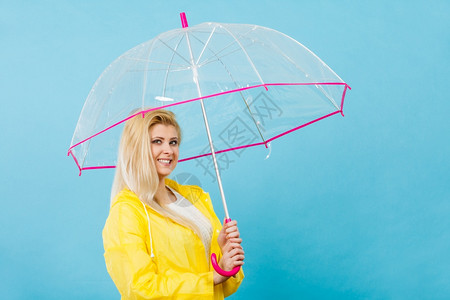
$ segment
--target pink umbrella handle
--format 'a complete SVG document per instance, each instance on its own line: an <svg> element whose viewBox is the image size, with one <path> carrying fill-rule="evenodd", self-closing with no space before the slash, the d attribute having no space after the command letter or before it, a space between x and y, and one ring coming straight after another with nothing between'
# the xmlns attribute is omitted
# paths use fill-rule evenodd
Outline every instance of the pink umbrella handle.
<svg viewBox="0 0 450 300"><path fill-rule="evenodd" d="M238 266L234 268L230 271L226 271L220 268L220 267L217 262L217 258L215 253L212 253L211 256L211 260L213 267L218 274L228 277L233 276L239 272L241 267L239 266ZM230 217L229 219L228 217L226 220L225 218L225 223L227 223L231 221Z"/></svg>
<svg viewBox="0 0 450 300"><path fill-rule="evenodd" d="M238 266L234 268L230 271L226 271L220 268L220 267L217 262L217 258L215 253L212 253L211 256L211 260L213 267L218 274L228 277L233 276L239 272L241 267L239 266Z"/></svg>

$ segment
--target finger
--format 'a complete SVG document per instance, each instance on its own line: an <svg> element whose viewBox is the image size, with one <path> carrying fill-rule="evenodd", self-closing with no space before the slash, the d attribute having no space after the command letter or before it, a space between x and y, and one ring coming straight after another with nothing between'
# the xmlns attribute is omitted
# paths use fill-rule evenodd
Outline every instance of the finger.
<svg viewBox="0 0 450 300"><path fill-rule="evenodd" d="M241 249L243 252L243 250L242 246L238 243L227 243L224 247L223 251L225 252L223 254L227 253L231 253L233 249Z"/></svg>
<svg viewBox="0 0 450 300"><path fill-rule="evenodd" d="M239 227L237 225L237 221L231 221L223 225L227 227L225 228L235 227L235 228Z"/></svg>
<svg viewBox="0 0 450 300"><path fill-rule="evenodd" d="M241 244L237 243L228 243L230 250L235 249L243 249Z"/></svg>
<svg viewBox="0 0 450 300"><path fill-rule="evenodd" d="M232 250L232 248L231 244L227 243L227 245L226 243L223 249L223 255L227 254L228 253Z"/></svg>
<svg viewBox="0 0 450 300"><path fill-rule="evenodd" d="M225 230L229 230L233 231L237 229L236 223L232 221L224 225Z"/></svg>
<svg viewBox="0 0 450 300"><path fill-rule="evenodd" d="M229 252L233 250L235 248L242 248L242 246L240 244L236 243L231 243L227 242L224 247L223 250L225 252Z"/></svg>
<svg viewBox="0 0 450 300"><path fill-rule="evenodd" d="M242 243L242 239L240 238L231 238L227 240L229 241L227 242L232 243L236 243L240 244Z"/></svg>
<svg viewBox="0 0 450 300"><path fill-rule="evenodd" d="M245 258L245 256L243 255L237 255L232 258L234 261L241 261L243 262Z"/></svg>
<svg viewBox="0 0 450 300"><path fill-rule="evenodd" d="M242 248L236 248L232 249L232 250L228 252L231 258L232 256L232 258L235 257L237 255L244 255L244 252Z"/></svg>
<svg viewBox="0 0 450 300"><path fill-rule="evenodd" d="M237 232L239 231L237 226L230 226L228 227L227 227L225 231L228 233L234 232L237 231Z"/></svg>
<svg viewBox="0 0 450 300"><path fill-rule="evenodd" d="M236 220L232 220L228 222L227 223L225 218L223 223L225 227L226 226L235 226L237 225L237 221Z"/></svg>
<svg viewBox="0 0 450 300"><path fill-rule="evenodd" d="M228 234L226 235L228 236L226 236L228 240L232 238L239 238L240 236L239 232L232 232Z"/></svg>
<svg viewBox="0 0 450 300"><path fill-rule="evenodd" d="M231 259L233 261L243 261L245 259L245 255L242 253L238 254L237 254L230 258L228 259Z"/></svg>
<svg viewBox="0 0 450 300"><path fill-rule="evenodd" d="M236 265L237 264L242 265L244 262L245 256L243 255L237 255L232 258L231 259L231 263Z"/></svg>
<svg viewBox="0 0 450 300"><path fill-rule="evenodd" d="M239 266L243 266L244 265L244 261L240 260L241 261L235 261L233 262L234 266L234 267Z"/></svg>
<svg viewBox="0 0 450 300"><path fill-rule="evenodd" d="M237 252L231 251L226 253L222 256L221 260L223 263L228 265L233 263L235 261L243 261L245 258L243 251Z"/></svg>

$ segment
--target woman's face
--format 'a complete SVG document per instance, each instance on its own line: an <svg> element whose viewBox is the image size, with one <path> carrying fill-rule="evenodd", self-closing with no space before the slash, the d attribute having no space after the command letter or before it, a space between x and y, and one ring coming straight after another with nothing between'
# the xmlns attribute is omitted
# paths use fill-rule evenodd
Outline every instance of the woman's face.
<svg viewBox="0 0 450 300"><path fill-rule="evenodd" d="M169 175L175 168L177 164L178 160L179 153L178 134L174 126L170 125L156 124L150 128L151 145L151 149L156 169L160 179L165 177Z"/></svg>

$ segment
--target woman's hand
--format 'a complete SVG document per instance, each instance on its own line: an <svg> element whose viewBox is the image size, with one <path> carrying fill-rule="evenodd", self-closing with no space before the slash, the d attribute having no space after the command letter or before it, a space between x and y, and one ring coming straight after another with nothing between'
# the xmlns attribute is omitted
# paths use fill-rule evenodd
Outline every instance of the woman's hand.
<svg viewBox="0 0 450 300"><path fill-rule="evenodd" d="M218 237L218 242L222 252L222 256L219 262L220 268L226 271L230 271L234 268L238 266L242 266L244 263L244 251L241 245L242 240L240 236L236 221L235 220L224 224L224 225ZM229 278L219 274L214 271L214 284L219 284L227 280Z"/></svg>
<svg viewBox="0 0 450 300"><path fill-rule="evenodd" d="M237 225L237 220L233 220L225 224L225 220L221 231L220 232L217 240L222 253L225 253L224 248L228 242L241 244L242 240L241 238L240 240L240 234Z"/></svg>
<svg viewBox="0 0 450 300"><path fill-rule="evenodd" d="M243 266L245 257L244 255L244 251L242 247L239 243L234 243L228 242L224 248L224 252L219 262L220 268L226 271L230 271L234 268L238 266ZM214 284L219 284L224 282L230 277L223 276L219 274L214 271Z"/></svg>

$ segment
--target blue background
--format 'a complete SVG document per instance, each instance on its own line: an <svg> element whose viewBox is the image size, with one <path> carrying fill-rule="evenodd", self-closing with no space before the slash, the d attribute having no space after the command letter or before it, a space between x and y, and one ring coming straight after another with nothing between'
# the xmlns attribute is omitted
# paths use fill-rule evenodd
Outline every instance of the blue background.
<svg viewBox="0 0 450 300"><path fill-rule="evenodd" d="M351 86L344 108L345 119L337 115L274 141L271 157L265 161L266 149L249 149L227 166L223 178L232 217L238 219L246 253L246 278L234 299L425 299L450 299L450 135L448 90L450 59L450 1L215 1L82 1L53 0L43 1L2 1L0 5L0 176L2 208L0 212L0 293L2 299L118 299L119 295L104 266L101 232L108 213L112 171L87 171L80 178L74 162L66 154L84 100L93 84L106 66L122 53L164 31L180 27L179 12L186 11L190 26L207 21L256 24L276 29L293 37L311 49ZM186 163L176 172L193 174L212 195L218 214L223 216L216 184Z"/></svg>

